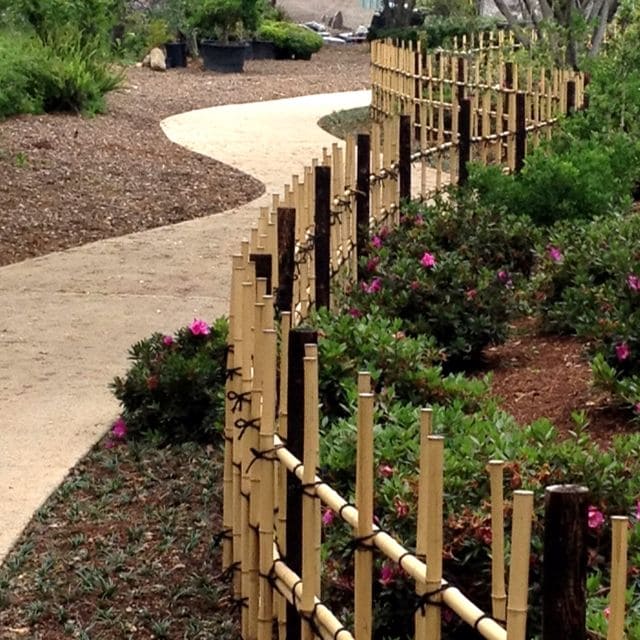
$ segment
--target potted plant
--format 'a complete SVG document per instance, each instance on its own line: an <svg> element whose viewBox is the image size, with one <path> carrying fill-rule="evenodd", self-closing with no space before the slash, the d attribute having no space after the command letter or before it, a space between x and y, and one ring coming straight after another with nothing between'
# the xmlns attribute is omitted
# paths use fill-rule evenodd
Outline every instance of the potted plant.
<svg viewBox="0 0 640 640"><path fill-rule="evenodd" d="M245 52L245 43L240 39L243 32L243 21L247 13L247 0L193 0L190 23L200 39L200 49L205 69L222 72L241 72L244 66ZM251 0L254 5L256 0Z"/></svg>
<svg viewBox="0 0 640 640"><path fill-rule="evenodd" d="M162 6L161 14L166 21L169 30L170 36L164 44L166 55L166 62L167 68L183 67L187 67L187 48L186 35L188 31L187 24L187 0L167 0Z"/></svg>
<svg viewBox="0 0 640 640"><path fill-rule="evenodd" d="M292 23L276 21L265 21L258 31L258 37L264 40L272 42L275 47L275 59L290 59L309 60L312 54L318 51L323 45L323 40L321 36L314 32Z"/></svg>

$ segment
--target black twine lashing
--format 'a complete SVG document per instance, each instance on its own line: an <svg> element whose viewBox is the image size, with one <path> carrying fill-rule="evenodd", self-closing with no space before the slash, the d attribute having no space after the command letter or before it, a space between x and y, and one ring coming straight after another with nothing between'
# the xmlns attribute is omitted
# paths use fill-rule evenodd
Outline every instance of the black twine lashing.
<svg viewBox="0 0 640 640"><path fill-rule="evenodd" d="M426 592L420 596L414 608L414 613L420 611L422 615L425 615L427 606L443 607L444 605L442 601L434 600L434 596L438 595L452 587L448 584L444 584L433 590Z"/></svg>
<svg viewBox="0 0 640 640"><path fill-rule="evenodd" d="M227 368L225 374L225 379L231 381L237 376L241 376L241 367L236 367L232 368Z"/></svg>
<svg viewBox="0 0 640 640"><path fill-rule="evenodd" d="M213 540L212 542L214 547L218 547L223 540L233 540L232 529L230 528L225 528L213 536Z"/></svg>
<svg viewBox="0 0 640 640"><path fill-rule="evenodd" d="M238 418L234 423L235 428L239 429L240 433L238 436L238 440L241 440L247 430L251 428L252 429L259 430L259 426L260 422L259 418L254 418L247 420L243 418Z"/></svg>
<svg viewBox="0 0 640 640"><path fill-rule="evenodd" d="M227 397L233 404L231 408L232 412L236 412L242 410L243 403L250 404L251 392L244 392L238 393L232 390L227 393Z"/></svg>
<svg viewBox="0 0 640 640"><path fill-rule="evenodd" d="M275 461L279 459L277 455L277 451L281 449L286 448L286 444L278 444L271 448L263 451L257 449L253 447L250 448L250 452L253 454L253 458L249 464L246 470L248 472L256 461L260 460Z"/></svg>
<svg viewBox="0 0 640 640"><path fill-rule="evenodd" d="M226 580L231 577L234 572L240 570L241 565L241 561L236 561L231 564L221 573L220 578L222 580Z"/></svg>

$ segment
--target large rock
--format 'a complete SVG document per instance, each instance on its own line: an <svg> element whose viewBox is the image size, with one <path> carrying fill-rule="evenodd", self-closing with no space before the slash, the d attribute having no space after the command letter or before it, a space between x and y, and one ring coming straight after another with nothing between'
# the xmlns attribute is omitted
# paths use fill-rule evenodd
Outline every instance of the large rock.
<svg viewBox="0 0 640 640"><path fill-rule="evenodd" d="M164 52L159 48L156 47L151 50L149 54L149 64L151 69L157 71L166 71L166 60Z"/></svg>

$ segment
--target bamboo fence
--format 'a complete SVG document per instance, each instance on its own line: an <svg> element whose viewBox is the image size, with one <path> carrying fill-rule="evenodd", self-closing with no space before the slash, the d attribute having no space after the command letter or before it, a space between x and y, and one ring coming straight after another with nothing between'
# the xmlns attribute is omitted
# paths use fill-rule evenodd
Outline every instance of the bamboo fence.
<svg viewBox="0 0 640 640"><path fill-rule="evenodd" d="M400 201L415 195L424 198L447 182L442 153L457 147L463 158L473 124L437 133L438 146L413 151L411 113L382 121L372 132L326 150L286 186L282 195L273 196L271 206L261 208L256 226L233 257L224 437L225 441L223 531L223 566L233 577L234 592L242 611L242 640L268 640L276 633L280 640L317 637L336 640L372 638L373 561L376 553L399 565L414 581L418 605L415 615L416 638L440 638L442 603L483 636L491 640L521 640L525 638L533 493L514 491L508 590L505 585L503 461L490 460L492 549L491 612L485 612L442 576L444 439L431 433L431 411L426 407L421 414L420 470L416 550L407 549L373 522L374 503L373 424L374 398L368 373L360 373L357 425L356 502L349 503L318 476L319 424L317 333L299 326L313 308L332 307L331 286L354 286L358 275L358 258L364 256L371 227L398 223ZM355 551L354 626L348 630L321 599L321 508L322 504L353 528ZM611 620L609 640L622 639L626 569L626 531L624 519L614 519ZM412 164L440 158L441 163L426 180L424 167L412 190ZM430 140L428 127L421 128L420 138ZM436 123L443 120L441 108Z"/></svg>

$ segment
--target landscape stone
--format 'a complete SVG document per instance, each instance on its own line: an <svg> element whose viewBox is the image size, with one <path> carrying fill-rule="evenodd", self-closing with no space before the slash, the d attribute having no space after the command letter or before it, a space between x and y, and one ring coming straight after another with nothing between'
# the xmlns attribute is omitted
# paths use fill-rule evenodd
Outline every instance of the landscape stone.
<svg viewBox="0 0 640 640"><path fill-rule="evenodd" d="M151 50L149 54L150 61L149 62L151 69L157 71L166 71L166 61L164 52L159 48L156 47Z"/></svg>

